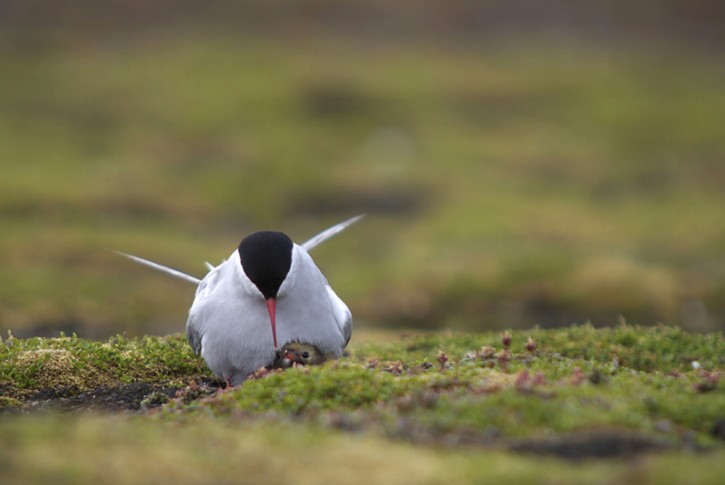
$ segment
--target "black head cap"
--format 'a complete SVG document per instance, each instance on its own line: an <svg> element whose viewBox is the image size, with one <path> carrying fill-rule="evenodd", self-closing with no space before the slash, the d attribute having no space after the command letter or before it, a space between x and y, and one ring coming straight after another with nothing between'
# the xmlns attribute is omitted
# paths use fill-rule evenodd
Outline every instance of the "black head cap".
<svg viewBox="0 0 725 485"><path fill-rule="evenodd" d="M282 232L260 231L245 237L241 242L238 249L242 267L246 275L257 287L266 299L275 298L282 283L290 270L293 244L292 240Z"/></svg>

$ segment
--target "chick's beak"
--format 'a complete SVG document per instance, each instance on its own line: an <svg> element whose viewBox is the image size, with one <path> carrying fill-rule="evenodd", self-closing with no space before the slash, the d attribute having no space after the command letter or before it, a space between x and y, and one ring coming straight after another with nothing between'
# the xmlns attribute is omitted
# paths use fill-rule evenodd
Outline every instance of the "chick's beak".
<svg viewBox="0 0 725 485"><path fill-rule="evenodd" d="M266 300L267 308L269 313L272 331L274 346L275 349L279 348L277 344L276 325L276 302L275 298L269 298Z"/></svg>

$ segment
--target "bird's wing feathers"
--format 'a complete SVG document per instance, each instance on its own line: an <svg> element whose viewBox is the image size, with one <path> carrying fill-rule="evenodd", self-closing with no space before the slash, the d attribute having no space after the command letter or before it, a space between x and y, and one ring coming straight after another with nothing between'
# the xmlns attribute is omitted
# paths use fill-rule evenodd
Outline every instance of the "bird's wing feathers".
<svg viewBox="0 0 725 485"><path fill-rule="evenodd" d="M332 288L328 285L326 289L332 305L335 319L345 340L345 347L348 344L352 334L352 314L347 306L337 295Z"/></svg>
<svg viewBox="0 0 725 485"><path fill-rule="evenodd" d="M351 225L361 219L365 215L358 215L329 228L310 239L300 246L307 251L308 251L330 238L341 232ZM199 285L202 280L172 268L132 255L118 251L112 250L114 252L130 259L136 262L173 276L190 282ZM216 268L207 261L205 265L210 272Z"/></svg>
<svg viewBox="0 0 725 485"><path fill-rule="evenodd" d="M200 279L171 268L159 264L136 256L113 250L116 253L132 260L136 262L150 267L157 270L198 285L201 281Z"/></svg>
<svg viewBox="0 0 725 485"><path fill-rule="evenodd" d="M206 299L212 294L219 284L222 278L221 274L225 268L225 265L220 265L211 270L198 285L196 292L197 298Z"/></svg>
<svg viewBox="0 0 725 485"><path fill-rule="evenodd" d="M194 318L190 315L189 319L186 326L186 333L187 339L195 354L200 355L202 348L202 338L196 327Z"/></svg>
<svg viewBox="0 0 725 485"><path fill-rule="evenodd" d="M328 239L336 235L344 230L348 227L364 217L364 213L337 224L329 228L308 240L300 245L304 250L308 251L312 249Z"/></svg>

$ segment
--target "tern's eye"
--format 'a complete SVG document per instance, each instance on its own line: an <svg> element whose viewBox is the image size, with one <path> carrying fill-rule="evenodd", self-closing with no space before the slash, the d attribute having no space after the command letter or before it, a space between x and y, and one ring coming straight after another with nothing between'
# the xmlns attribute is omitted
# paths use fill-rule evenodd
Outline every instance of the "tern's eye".
<svg viewBox="0 0 725 485"><path fill-rule="evenodd" d="M309 352L305 351L302 354L302 358L307 359L311 356L310 355Z"/></svg>

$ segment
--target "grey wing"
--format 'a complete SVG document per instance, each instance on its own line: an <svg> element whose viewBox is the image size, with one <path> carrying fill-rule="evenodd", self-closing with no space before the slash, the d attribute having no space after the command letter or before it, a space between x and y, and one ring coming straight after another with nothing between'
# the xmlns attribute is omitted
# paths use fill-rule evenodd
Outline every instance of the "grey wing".
<svg viewBox="0 0 725 485"><path fill-rule="evenodd" d="M190 314L186 327L186 333L187 339L195 354L200 355L202 348L202 336L196 328L194 317Z"/></svg>
<svg viewBox="0 0 725 485"><path fill-rule="evenodd" d="M329 285L326 287L332 306L336 321L345 340L345 348L348 344L352 334L352 314L347 306L336 294Z"/></svg>
<svg viewBox="0 0 725 485"><path fill-rule="evenodd" d="M186 333L187 339L192 348L197 355L201 354L202 348L202 335L204 331L203 316L200 319L200 312L206 301L214 292L219 286L221 279L221 273L225 266L222 264L212 269L202 280L197 287L195 299L189 312L189 316L186 327Z"/></svg>

